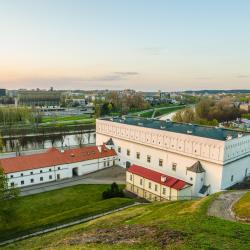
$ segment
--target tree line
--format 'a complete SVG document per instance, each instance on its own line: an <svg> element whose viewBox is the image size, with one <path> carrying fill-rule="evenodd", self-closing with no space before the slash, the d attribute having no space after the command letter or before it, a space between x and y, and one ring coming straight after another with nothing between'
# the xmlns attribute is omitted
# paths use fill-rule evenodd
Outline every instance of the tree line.
<svg viewBox="0 0 250 250"><path fill-rule="evenodd" d="M173 118L174 121L178 122L191 123L195 123L203 125L208 125L215 126L219 124L219 122L224 122L234 120L241 116L241 112L240 112L239 108L234 105L230 98L224 98L218 101L210 98L203 98L196 104L194 108L187 108L183 110L178 111Z"/></svg>

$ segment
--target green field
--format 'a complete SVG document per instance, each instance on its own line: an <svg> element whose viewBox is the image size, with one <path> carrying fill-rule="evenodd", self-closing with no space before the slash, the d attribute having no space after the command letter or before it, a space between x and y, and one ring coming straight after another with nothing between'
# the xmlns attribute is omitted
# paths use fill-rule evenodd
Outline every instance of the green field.
<svg viewBox="0 0 250 250"><path fill-rule="evenodd" d="M38 229L44 228L64 222L72 221L74 219L81 218L96 214L129 204L133 202L133 200L126 198L116 198L105 200L102 199L102 193L110 185L79 185L71 187L24 197L20 197L18 203L17 201L16 215L14 219L10 218L8 222L0 221L0 240L11 238L24 233L28 233Z"/></svg>
<svg viewBox="0 0 250 250"><path fill-rule="evenodd" d="M42 123L53 122L58 122L71 121L82 120L91 118L89 117L91 116L87 115L82 114L84 115L69 116L65 116L59 117L61 116L55 117L43 117L42 119Z"/></svg>
<svg viewBox="0 0 250 250"><path fill-rule="evenodd" d="M241 218L248 218L250 221L250 192L248 192L234 205L233 209L237 216L239 216Z"/></svg>
<svg viewBox="0 0 250 250"><path fill-rule="evenodd" d="M158 249L208 249L215 249L242 250L249 249L250 239L250 225L234 222L227 221L206 215L207 208L215 196L214 195L195 201L157 202L150 204L142 205L135 207L85 223L38 237L36 237L6 246L5 249L69 249L96 249L129 250L143 249L147 250Z"/></svg>

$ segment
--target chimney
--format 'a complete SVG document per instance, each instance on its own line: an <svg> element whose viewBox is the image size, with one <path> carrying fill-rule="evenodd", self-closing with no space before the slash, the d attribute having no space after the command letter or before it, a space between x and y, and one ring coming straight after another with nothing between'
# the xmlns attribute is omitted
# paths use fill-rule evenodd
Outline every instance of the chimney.
<svg viewBox="0 0 250 250"><path fill-rule="evenodd" d="M97 146L99 152L101 153L102 151L102 146L98 145L100 146Z"/></svg>
<svg viewBox="0 0 250 250"><path fill-rule="evenodd" d="M167 177L162 175L161 178L161 182L166 182L167 178Z"/></svg>

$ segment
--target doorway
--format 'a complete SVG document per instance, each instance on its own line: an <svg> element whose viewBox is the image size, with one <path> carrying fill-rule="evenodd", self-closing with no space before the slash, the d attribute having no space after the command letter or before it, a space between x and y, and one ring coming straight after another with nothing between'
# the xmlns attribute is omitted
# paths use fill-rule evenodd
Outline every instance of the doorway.
<svg viewBox="0 0 250 250"><path fill-rule="evenodd" d="M126 168L129 168L131 165L132 164L128 161L126 161Z"/></svg>
<svg viewBox="0 0 250 250"><path fill-rule="evenodd" d="M72 175L73 177L78 176L78 167L76 167L72 169Z"/></svg>

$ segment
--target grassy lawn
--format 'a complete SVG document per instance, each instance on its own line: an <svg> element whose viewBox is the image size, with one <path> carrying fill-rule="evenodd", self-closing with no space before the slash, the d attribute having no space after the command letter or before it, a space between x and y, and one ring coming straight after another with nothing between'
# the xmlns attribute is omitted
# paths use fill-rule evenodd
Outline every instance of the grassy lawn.
<svg viewBox="0 0 250 250"><path fill-rule="evenodd" d="M61 116L55 117L43 117L42 119L42 123L53 122L57 122L70 121L81 120L86 119L91 117L88 115L82 114L84 115L69 116L65 116L59 117Z"/></svg>
<svg viewBox="0 0 250 250"><path fill-rule="evenodd" d="M199 200L193 201L157 202L150 204L135 207L85 223L38 237L36 237L6 246L5 249L85 249L115 249L134 249L142 249L217 249L240 250L249 249L250 239L250 225L227 221L206 215L207 207L215 196L210 196Z"/></svg>
<svg viewBox="0 0 250 250"><path fill-rule="evenodd" d="M23 232L28 233L40 228L45 228L49 226L73 220L74 219L81 218L96 214L126 205L133 202L133 200L126 198L116 198L105 200L102 199L102 193L110 185L78 185L75 186L43 193L19 198L17 205L16 214L17 214L15 220L11 219L7 222L0 221L0 239L12 238L23 233Z"/></svg>
<svg viewBox="0 0 250 250"><path fill-rule="evenodd" d="M250 220L250 192L248 192L234 205L233 209L237 216L239 216L241 218L249 218Z"/></svg>
<svg viewBox="0 0 250 250"><path fill-rule="evenodd" d="M178 107L174 107L163 109L157 110L155 114L155 118L156 117L168 114L173 112L177 110L183 109L185 106L182 106Z"/></svg>

